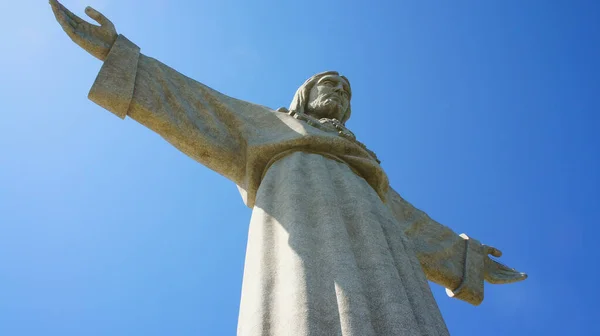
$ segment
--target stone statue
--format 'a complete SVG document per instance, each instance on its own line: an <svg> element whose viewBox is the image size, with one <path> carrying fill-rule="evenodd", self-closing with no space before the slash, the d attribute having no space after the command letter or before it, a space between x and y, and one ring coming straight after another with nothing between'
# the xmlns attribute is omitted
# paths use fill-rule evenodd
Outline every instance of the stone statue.
<svg viewBox="0 0 600 336"><path fill-rule="evenodd" d="M112 22L89 6L85 13L101 25L92 25L78 17L55 0L50 0L56 19L74 42L104 63L89 93L89 99L122 118L129 116L160 135L183 153L234 182L238 187L245 204L253 210L250 224L237 335L449 335L432 294L427 279L444 286L450 296L478 305L483 299L484 280L494 284L510 283L525 279L526 275L492 260L489 256L500 257L502 252L463 234L459 235L432 219L406 201L392 188L374 153L368 150L345 126L351 112L350 102L352 93L348 79L332 71L320 73L307 80L297 91L289 109L282 108L275 110L229 97L181 74L160 62L140 53L139 47L117 32Z"/></svg>

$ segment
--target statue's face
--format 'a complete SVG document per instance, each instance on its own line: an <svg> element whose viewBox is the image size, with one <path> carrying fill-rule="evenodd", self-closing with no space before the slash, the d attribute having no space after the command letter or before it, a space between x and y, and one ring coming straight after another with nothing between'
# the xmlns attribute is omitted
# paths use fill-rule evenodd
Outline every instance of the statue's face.
<svg viewBox="0 0 600 336"><path fill-rule="evenodd" d="M317 83L312 88L310 92L307 107L307 114L317 118L329 118L341 120L350 103L350 90L348 82L340 76L336 75L325 75L319 79Z"/></svg>

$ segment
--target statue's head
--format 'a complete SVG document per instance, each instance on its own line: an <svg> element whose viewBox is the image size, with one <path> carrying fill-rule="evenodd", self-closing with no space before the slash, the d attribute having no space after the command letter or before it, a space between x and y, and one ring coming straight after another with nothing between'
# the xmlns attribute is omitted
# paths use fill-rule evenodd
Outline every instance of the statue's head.
<svg viewBox="0 0 600 336"><path fill-rule="evenodd" d="M351 97L351 91L350 84L347 78L334 71L327 71L315 75L308 79L297 91L290 106L289 110L294 112L307 114L318 119L325 118L336 119L344 123L350 118L351 112L351 107L350 103Z"/></svg>

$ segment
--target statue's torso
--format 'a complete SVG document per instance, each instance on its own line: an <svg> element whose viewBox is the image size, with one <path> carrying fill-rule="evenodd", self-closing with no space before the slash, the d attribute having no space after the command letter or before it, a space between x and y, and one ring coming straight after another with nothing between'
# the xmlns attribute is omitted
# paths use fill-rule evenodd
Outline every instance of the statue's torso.
<svg viewBox="0 0 600 336"><path fill-rule="evenodd" d="M247 154L247 178L245 186L239 186L244 200L248 206L253 207L256 192L264 176L273 164L282 158L295 152L302 152L319 154L326 158L346 164L354 173L364 179L375 191L384 200L389 184L387 177L374 154L359 142L333 128L320 127L286 113L273 111L264 120L265 127L258 133L248 135Z"/></svg>

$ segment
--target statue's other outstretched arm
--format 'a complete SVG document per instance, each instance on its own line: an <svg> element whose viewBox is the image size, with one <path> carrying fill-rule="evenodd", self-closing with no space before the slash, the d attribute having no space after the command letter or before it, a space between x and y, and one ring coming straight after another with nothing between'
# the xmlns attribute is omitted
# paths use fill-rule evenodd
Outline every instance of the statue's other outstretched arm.
<svg viewBox="0 0 600 336"><path fill-rule="evenodd" d="M428 279L445 287L449 295L471 303L477 306L483 299L483 280L493 284L505 284L520 281L526 279L527 275L492 260L490 256L498 257L502 255L501 251L493 247L482 244L478 241L463 234L459 235L447 227L430 218L427 214L416 208L406 201L396 192L391 187L386 202L400 224L414 249L421 265Z"/></svg>
<svg viewBox="0 0 600 336"><path fill-rule="evenodd" d="M85 50L104 62L88 96L91 100L122 118L129 116L160 135L177 148L198 162L219 173L241 186L245 184L246 164L246 150L249 134L256 134L261 127L257 122L273 115L268 108L229 97L183 75L155 59L143 55L137 46L122 35L118 35L114 26L105 16L89 7L85 10L89 16L99 22L100 26L93 25L79 18L55 0L49 0L57 20L71 39Z"/></svg>

